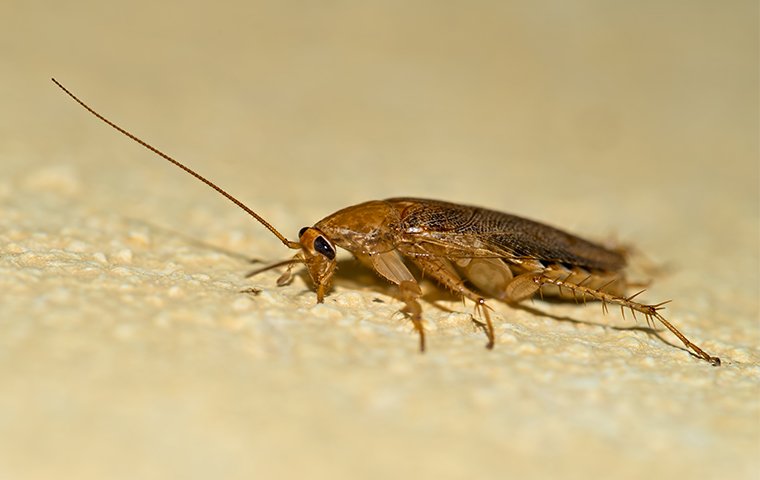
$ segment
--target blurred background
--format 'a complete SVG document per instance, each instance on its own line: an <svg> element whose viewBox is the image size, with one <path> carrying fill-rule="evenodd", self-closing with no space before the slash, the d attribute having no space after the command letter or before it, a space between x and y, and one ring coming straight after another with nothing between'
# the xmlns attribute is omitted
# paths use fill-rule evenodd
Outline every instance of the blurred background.
<svg viewBox="0 0 760 480"><path fill-rule="evenodd" d="M753 1L544 1L104 2L4 2L0 38L0 195L6 330L0 370L0 474L6 478L145 478L271 475L321 477L434 475L440 478L563 475L661 478L696 471L705 478L757 478L760 417L758 380L759 162L758 4ZM670 272L651 289L653 300L673 299L677 323L735 366L716 372L674 349L673 358L621 357L619 349L672 348L644 335L592 327L586 334L616 342L608 353L574 351L585 330L500 307L502 347L488 357L465 315L455 318L426 306L442 331L432 354L419 359L407 325L392 313L397 309L383 284L354 274L355 284L338 284L333 302L315 313L312 294L301 278L285 291L272 288L277 272L254 282L273 300L234 300L247 265L187 247L191 240L270 261L289 254L262 228L196 181L100 124L53 86L52 75L108 117L204 174L252 207L288 236L338 209L366 200L399 196L421 196L481 205L549 222L597 240L629 243ZM260 324L296 340L286 350L258 346L270 337ZM139 277L160 269L190 271L167 280ZM526 332L506 324L525 320ZM595 307L582 315L604 319Z"/></svg>
<svg viewBox="0 0 760 480"><path fill-rule="evenodd" d="M191 182L169 168L135 158L137 149L71 108L47 80L53 75L107 114L193 165L256 205L273 202L290 205L306 220L368 198L425 194L568 222L568 211L587 227L609 228L601 210L612 210L619 230L648 219L662 202L701 207L679 209L679 214L745 216L756 211L757 82L754 2L689 2L649 2L626 4L591 2L347 2L143 3L121 6L100 2L20 2L7 8L4 48L4 103L24 101L3 117L6 153L32 150L52 163L51 155L83 156L60 148L60 139L110 157L110 162L84 173L88 189L102 186L104 171L116 172L130 190L147 176L160 176L167 190L140 196L125 190L125 202L148 196L156 201ZM729 182L732 203L743 210L715 208L714 187ZM636 191L636 205L626 201L630 190Z"/></svg>

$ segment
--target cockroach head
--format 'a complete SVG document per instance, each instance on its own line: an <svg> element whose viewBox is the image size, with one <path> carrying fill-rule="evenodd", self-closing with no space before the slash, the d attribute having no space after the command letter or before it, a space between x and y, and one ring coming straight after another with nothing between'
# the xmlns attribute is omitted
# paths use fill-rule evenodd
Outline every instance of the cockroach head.
<svg viewBox="0 0 760 480"><path fill-rule="evenodd" d="M301 246L304 263L315 285L319 303L323 301L324 295L329 288L331 278L334 272L336 264L336 249L332 242L318 229L314 227L303 227L299 233L299 242Z"/></svg>

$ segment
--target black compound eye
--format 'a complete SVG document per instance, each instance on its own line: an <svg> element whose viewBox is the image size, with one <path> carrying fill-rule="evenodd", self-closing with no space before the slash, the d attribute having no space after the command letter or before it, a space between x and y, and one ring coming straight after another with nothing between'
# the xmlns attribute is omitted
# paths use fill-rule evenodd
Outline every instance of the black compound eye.
<svg viewBox="0 0 760 480"><path fill-rule="evenodd" d="M300 229L298 235L299 238L307 231L309 227L304 227Z"/></svg>
<svg viewBox="0 0 760 480"><path fill-rule="evenodd" d="M322 236L318 236L314 241L314 249L331 260L335 259L336 252L326 239Z"/></svg>

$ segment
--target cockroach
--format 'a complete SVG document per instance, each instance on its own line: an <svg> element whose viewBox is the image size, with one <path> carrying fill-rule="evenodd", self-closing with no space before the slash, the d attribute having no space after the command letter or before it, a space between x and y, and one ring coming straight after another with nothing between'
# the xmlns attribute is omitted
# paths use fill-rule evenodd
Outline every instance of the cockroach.
<svg viewBox="0 0 760 480"><path fill-rule="evenodd" d="M610 304L619 306L623 315L626 309L641 313L649 323L656 319L676 336L697 357L718 366L720 359L705 352L665 319L661 313L665 303L645 304L634 299L640 292L626 296L629 285L625 277L626 257L623 252L612 250L550 226L516 216L483 208L420 198L398 198L370 201L348 207L329 215L312 226L300 229L297 241L289 240L261 216L208 179L99 114L53 78L57 86L93 115L119 132L208 185L257 220L287 247L300 251L291 259L257 271L287 265L287 270L277 283L286 283L294 266L303 263L313 282L318 302L323 302L336 268L336 246L345 249L380 276L398 287L398 297L405 305L402 310L410 319L418 335L420 352L425 350L425 338L420 301L422 291L405 260L455 294L474 302L476 313L482 315L488 350L494 347L495 337L486 297L515 305L537 294L554 294L567 299L600 301L605 312Z"/></svg>

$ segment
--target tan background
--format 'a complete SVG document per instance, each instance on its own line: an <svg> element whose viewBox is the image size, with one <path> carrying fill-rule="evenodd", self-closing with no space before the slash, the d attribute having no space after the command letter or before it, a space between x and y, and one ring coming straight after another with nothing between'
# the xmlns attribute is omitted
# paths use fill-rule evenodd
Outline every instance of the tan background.
<svg viewBox="0 0 760 480"><path fill-rule="evenodd" d="M0 478L386 478L390 477L487 478L602 475L623 478L758 478L760 474L760 364L758 312L758 9L754 1L714 2L683 2L208 2L4 2L0 45ZM536 302L531 306L564 321L495 304L498 346L490 353L468 319L472 306L450 301L425 305L430 352L419 356L413 334L389 288L345 257L334 292L319 306L303 276L286 288L275 288L276 271L246 281L245 255L271 261L290 255L266 231L211 191L98 123L51 85L53 75L106 114L194 167L234 193L289 235L339 208L371 198L418 195L484 205L539 219L600 240L615 238L638 247L649 261L666 268L646 295L650 301L673 299L668 318L725 363L716 369L687 355L671 335L651 336L614 312L604 317L600 308ZM264 290L255 298L237 292L250 285Z"/></svg>

